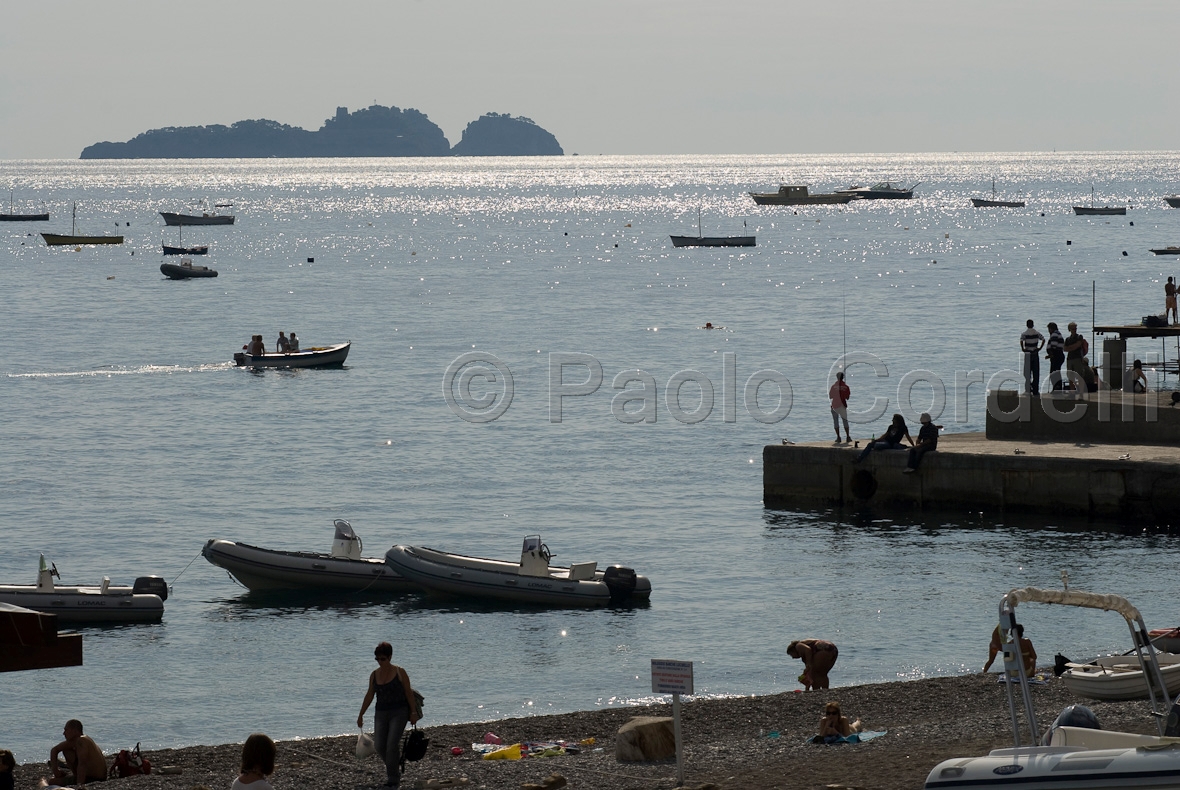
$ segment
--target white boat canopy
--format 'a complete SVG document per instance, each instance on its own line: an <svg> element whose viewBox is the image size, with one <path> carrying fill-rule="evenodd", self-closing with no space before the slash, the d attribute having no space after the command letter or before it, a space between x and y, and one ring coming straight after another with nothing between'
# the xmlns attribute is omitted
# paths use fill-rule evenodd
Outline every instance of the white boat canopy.
<svg viewBox="0 0 1180 790"><path fill-rule="evenodd" d="M1009 606L1014 608L1020 601L1056 604L1098 609L1117 612L1129 622L1139 621L1141 616L1137 608L1122 596L1110 594L1098 594L1077 590L1050 590L1030 587L1011 590L1005 598Z"/></svg>

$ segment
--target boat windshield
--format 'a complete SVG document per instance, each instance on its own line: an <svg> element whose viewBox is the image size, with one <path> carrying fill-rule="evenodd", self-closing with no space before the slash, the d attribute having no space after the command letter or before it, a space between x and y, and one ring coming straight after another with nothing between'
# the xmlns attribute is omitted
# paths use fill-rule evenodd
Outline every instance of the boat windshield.
<svg viewBox="0 0 1180 790"><path fill-rule="evenodd" d="M527 536L524 540L522 548L522 554L534 551L538 551L541 547L541 540L539 535L532 536Z"/></svg>
<svg viewBox="0 0 1180 790"><path fill-rule="evenodd" d="M891 182L880 182L874 185L870 188L875 191L888 190L893 190Z"/></svg>
<svg viewBox="0 0 1180 790"><path fill-rule="evenodd" d="M356 534L348 521L340 519L334 520L335 534L335 539L340 540L351 540L356 538Z"/></svg>

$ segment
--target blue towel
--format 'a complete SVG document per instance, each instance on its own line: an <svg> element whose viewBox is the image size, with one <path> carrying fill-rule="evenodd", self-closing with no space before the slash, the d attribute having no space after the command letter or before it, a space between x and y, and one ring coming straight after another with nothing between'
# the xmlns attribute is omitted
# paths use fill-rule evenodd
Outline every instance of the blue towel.
<svg viewBox="0 0 1180 790"><path fill-rule="evenodd" d="M887 731L865 731L860 733L854 733L847 737L839 736L826 736L828 737L815 736L806 742L816 744L825 744L832 745L836 744L849 743L853 744L873 739L887 734Z"/></svg>

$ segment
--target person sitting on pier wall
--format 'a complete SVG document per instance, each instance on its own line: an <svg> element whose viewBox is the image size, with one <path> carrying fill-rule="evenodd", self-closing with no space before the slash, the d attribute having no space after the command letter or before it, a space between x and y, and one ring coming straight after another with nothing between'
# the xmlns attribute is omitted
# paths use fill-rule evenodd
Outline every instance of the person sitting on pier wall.
<svg viewBox="0 0 1180 790"><path fill-rule="evenodd" d="M880 450L897 449L901 446L903 439L913 446L914 441L908 432L908 428L901 413L893 415L892 423L881 436L870 441L853 463L859 463L875 449Z"/></svg>
<svg viewBox="0 0 1180 790"><path fill-rule="evenodd" d="M1145 393L1147 390L1148 380L1142 368L1142 361L1138 359L1134 359L1131 371L1129 371L1129 378L1128 383L1124 385L1124 390L1136 393Z"/></svg>
<svg viewBox="0 0 1180 790"><path fill-rule="evenodd" d="M933 424L931 416L927 413L921 413L920 420L922 426L919 431L917 442L909 451L907 466L902 472L907 474L916 472L921 462L922 458L926 453L937 450L938 433L942 426Z"/></svg>

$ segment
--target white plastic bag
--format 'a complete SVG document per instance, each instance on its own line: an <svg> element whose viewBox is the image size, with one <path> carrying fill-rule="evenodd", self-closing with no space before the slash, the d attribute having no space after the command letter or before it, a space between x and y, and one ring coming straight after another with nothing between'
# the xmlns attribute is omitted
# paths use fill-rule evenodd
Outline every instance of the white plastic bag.
<svg viewBox="0 0 1180 790"><path fill-rule="evenodd" d="M374 742L371 736L365 734L362 730L358 735L355 750L357 759L363 759L367 758L376 752Z"/></svg>

